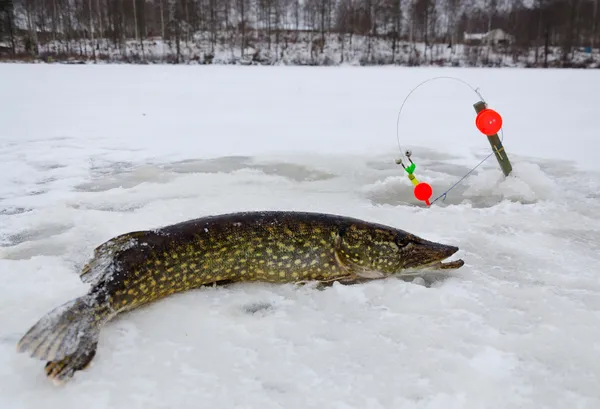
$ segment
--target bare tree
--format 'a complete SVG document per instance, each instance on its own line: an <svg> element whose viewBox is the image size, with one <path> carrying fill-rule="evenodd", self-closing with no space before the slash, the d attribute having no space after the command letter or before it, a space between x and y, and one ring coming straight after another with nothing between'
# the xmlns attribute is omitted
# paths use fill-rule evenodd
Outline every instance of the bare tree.
<svg viewBox="0 0 600 409"><path fill-rule="evenodd" d="M243 58L253 48L256 57L259 50L268 50L265 58L254 58L254 62L273 63L283 58L292 48L302 63L320 64L329 59L323 57L325 49L336 50L340 64L351 58L363 64L398 63L414 65L439 63L444 56L443 50L450 47L453 56L463 39L463 33L485 33L500 28L514 36L514 40L506 44L487 42L478 44L466 43L462 60L472 65L491 64L504 64L508 59L531 66L557 66L568 67L582 64L581 52L587 55L586 66L592 66L593 51L600 43L600 0L536 0L527 7L522 0L486 0L482 3L475 0L109 0L0 0L0 51L13 53L25 51L34 56L42 56L49 53L72 55L95 59L106 52L129 61L146 60L146 52L158 35L163 45L163 57L182 62L194 57L200 49L205 51L205 61L212 59L219 50L228 49L234 62L239 52Z"/></svg>

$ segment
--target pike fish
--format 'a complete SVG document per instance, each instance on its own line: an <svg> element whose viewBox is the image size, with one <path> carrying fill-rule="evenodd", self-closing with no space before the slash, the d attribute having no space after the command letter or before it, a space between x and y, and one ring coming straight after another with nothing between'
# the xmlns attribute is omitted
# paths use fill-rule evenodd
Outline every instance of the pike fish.
<svg viewBox="0 0 600 409"><path fill-rule="evenodd" d="M301 212L268 211L236 213L204 217L152 230L132 232L115 237L97 247L93 256L80 273L81 280L91 285L88 293L56 308L41 318L18 342L17 350L46 362L45 374L55 382L65 381L90 364L96 354L100 331L105 324L117 315L174 294L207 285L249 281L302 284L307 282L353 284L384 278L411 270L430 269L457 269L465 263L461 260L443 262L458 251L458 247L431 242L399 229L379 224L337 215Z"/></svg>

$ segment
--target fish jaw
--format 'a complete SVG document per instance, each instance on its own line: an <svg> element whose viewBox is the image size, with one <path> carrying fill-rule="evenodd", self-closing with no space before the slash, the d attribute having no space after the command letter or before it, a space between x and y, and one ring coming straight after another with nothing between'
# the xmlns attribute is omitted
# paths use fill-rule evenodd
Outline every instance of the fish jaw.
<svg viewBox="0 0 600 409"><path fill-rule="evenodd" d="M402 271L411 270L452 270L460 268L464 265L464 261L461 259L449 261L444 261L459 251L459 247L437 243L418 238L410 241L405 247L401 249Z"/></svg>

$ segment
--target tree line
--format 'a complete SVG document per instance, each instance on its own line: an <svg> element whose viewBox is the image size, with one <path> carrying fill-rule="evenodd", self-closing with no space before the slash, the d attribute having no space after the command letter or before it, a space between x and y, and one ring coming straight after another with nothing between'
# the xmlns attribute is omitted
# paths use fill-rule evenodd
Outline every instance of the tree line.
<svg viewBox="0 0 600 409"><path fill-rule="evenodd" d="M345 47L351 46L353 39L360 39L360 46L373 63L399 63L418 64L426 60L429 49L430 61L434 61L434 46L439 54L440 45L451 49L466 42L480 57L482 46L465 40L464 33L483 33L500 28L512 36L511 43L496 47L494 53L515 59L526 54L532 66L578 66L582 58L600 65L597 49L600 44L600 0L507 0L502 3L496 0L141 0L0 0L0 54L16 56L22 53L35 56L44 53L65 54L84 53L94 59L110 49L124 52L127 42L136 41L142 57L150 39L163 39L174 45L177 63L182 55L181 48L202 41L209 57L220 47L226 46L236 50L243 57L255 57L257 45L270 51L273 59L291 42L304 41L313 56L320 53L333 43L342 48L341 57L343 61ZM386 61L375 61L376 47L385 45L391 52ZM422 47L418 61L400 57L406 54L410 57L418 44ZM82 42L89 44L89 49L81 46Z"/></svg>

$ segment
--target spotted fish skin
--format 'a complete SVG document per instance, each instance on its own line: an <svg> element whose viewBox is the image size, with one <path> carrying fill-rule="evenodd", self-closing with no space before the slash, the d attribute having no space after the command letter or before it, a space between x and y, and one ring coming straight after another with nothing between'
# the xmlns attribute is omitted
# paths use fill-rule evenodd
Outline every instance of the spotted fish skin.
<svg viewBox="0 0 600 409"><path fill-rule="evenodd" d="M127 233L114 238L96 248L94 256L82 271L81 280L92 285L89 293L50 312L31 328L19 342L18 350L47 361L46 370L48 377L58 381L68 379L77 371L85 368L94 357L101 327L116 315L176 293L211 284L248 281L279 283L295 283L311 281L326 283L337 281L347 284L383 278L400 273L406 269L435 264L455 253L459 248L428 241L400 229L341 216L317 213L271 211L236 213L200 218L157 229ZM438 263L439 268L458 268L464 263L460 260L443 266Z"/></svg>
<svg viewBox="0 0 600 409"><path fill-rule="evenodd" d="M324 218L296 217L286 214L260 213L219 216L182 223L159 230L129 234L136 237L137 245L120 253L116 259L121 268L111 281L105 284L110 297L110 304L116 309L133 307L179 291L184 291L202 285L225 281L257 281L284 283L306 280L326 281L349 275L337 262L334 247L336 238L342 226L330 223Z"/></svg>

